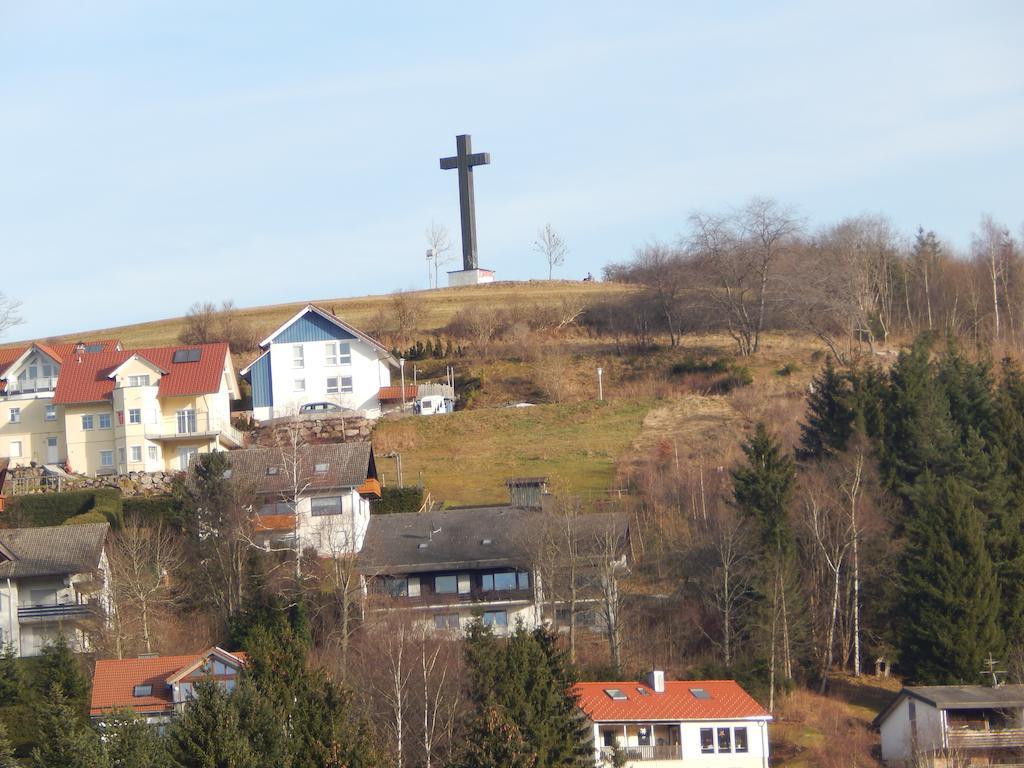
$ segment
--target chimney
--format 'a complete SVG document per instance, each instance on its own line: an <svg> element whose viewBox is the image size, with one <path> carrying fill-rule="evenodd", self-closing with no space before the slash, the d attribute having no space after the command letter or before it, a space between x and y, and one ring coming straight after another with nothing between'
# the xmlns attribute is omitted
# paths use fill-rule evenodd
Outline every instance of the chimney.
<svg viewBox="0 0 1024 768"><path fill-rule="evenodd" d="M660 694L665 692L665 673L661 670L653 670L646 676L646 681L648 685L654 692Z"/></svg>

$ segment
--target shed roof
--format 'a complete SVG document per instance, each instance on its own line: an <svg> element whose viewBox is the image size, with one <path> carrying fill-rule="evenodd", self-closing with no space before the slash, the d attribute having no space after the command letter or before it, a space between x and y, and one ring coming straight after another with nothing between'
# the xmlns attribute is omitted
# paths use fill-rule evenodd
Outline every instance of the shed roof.
<svg viewBox="0 0 1024 768"><path fill-rule="evenodd" d="M297 485L309 492L342 488L360 487L367 479L377 476L371 443L367 441L302 445L297 447L294 459L295 467L291 466L293 459L289 451L273 448L252 448L227 452L226 457L234 477L252 488L255 492L267 494L289 492Z"/></svg>
<svg viewBox="0 0 1024 768"><path fill-rule="evenodd" d="M881 724L904 698L914 698L941 710L955 709L960 710L1018 708L1024 707L1024 685L1007 684L997 687L977 685L905 686L893 699L886 708L882 710L874 720L876 726Z"/></svg>
<svg viewBox="0 0 1024 768"><path fill-rule="evenodd" d="M106 522L100 524L66 525L32 528L0 529L0 578L18 578L65 575L90 572L98 568L109 526Z"/></svg>

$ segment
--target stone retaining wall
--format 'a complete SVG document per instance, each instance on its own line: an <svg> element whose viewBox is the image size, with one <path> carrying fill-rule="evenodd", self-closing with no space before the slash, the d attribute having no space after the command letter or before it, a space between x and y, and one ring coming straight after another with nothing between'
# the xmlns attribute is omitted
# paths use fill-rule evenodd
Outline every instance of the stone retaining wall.
<svg viewBox="0 0 1024 768"><path fill-rule="evenodd" d="M18 467L10 471L4 490L15 495L61 491L72 491L111 487L120 489L123 496L141 496L169 494L176 472L157 472L153 473L133 472L122 475L106 475L98 477L91 477L76 475L58 478L52 475L46 476L41 467Z"/></svg>
<svg viewBox="0 0 1024 768"><path fill-rule="evenodd" d="M254 430L247 433L247 445L253 447L275 447L292 443L295 432L300 443L309 444L363 441L368 440L375 422L357 414L308 414L295 417L272 420L262 423Z"/></svg>

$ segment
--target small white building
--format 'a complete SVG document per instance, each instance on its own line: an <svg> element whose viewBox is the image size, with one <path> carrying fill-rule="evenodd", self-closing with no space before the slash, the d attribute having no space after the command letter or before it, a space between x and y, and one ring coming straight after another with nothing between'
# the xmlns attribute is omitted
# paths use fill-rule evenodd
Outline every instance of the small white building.
<svg viewBox="0 0 1024 768"><path fill-rule="evenodd" d="M930 765L938 767L960 765L1021 764L1024 751L1024 685L1002 685L998 687L979 685L905 686L887 707L875 718L874 725L880 730L882 759L889 766Z"/></svg>
<svg viewBox="0 0 1024 768"><path fill-rule="evenodd" d="M298 445L294 449L253 448L226 453L232 480L259 500L257 534L260 543L275 546L285 546L299 550L314 549L324 557L352 556L362 548L370 518L370 500L382 495L370 442Z"/></svg>
<svg viewBox="0 0 1024 768"><path fill-rule="evenodd" d="M377 341L320 307L307 305L260 343L263 353L239 373L252 387L253 417L259 421L297 414L302 406L311 403L331 403L371 418L379 416L381 411L379 395L381 388L391 386L391 370L400 368L399 362Z"/></svg>
<svg viewBox="0 0 1024 768"><path fill-rule="evenodd" d="M617 749L633 768L640 766L694 766L698 768L767 768L769 761L768 725L773 717L733 680L666 681L663 671L653 671L645 681L583 682L572 687L578 705L592 725L595 765L607 765Z"/></svg>
<svg viewBox="0 0 1024 768"><path fill-rule="evenodd" d="M40 654L45 646L63 635L74 650L88 650L89 629L103 622L108 595L107 562L104 547L109 525L103 523L0 530L0 647L10 645L18 656L34 656Z"/></svg>

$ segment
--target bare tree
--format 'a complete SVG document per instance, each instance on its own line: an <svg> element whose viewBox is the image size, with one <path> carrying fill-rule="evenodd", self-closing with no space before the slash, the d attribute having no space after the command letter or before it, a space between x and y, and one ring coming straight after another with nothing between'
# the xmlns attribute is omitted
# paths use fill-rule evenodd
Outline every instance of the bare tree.
<svg viewBox="0 0 1024 768"><path fill-rule="evenodd" d="M453 262L455 257L451 252L451 245L449 231L447 227L432 221L425 233L426 240L432 254L434 275L434 288L438 287L438 277L440 267Z"/></svg>
<svg viewBox="0 0 1024 768"><path fill-rule="evenodd" d="M0 334L12 327L20 324L24 321L20 315L21 302L8 298L0 291Z"/></svg>
<svg viewBox="0 0 1024 768"><path fill-rule="evenodd" d="M184 326L179 336L179 341L184 344L201 344L210 343L214 340L216 319L218 311L216 305L212 302L197 302L191 305L184 319Z"/></svg>
<svg viewBox="0 0 1024 768"><path fill-rule="evenodd" d="M539 231L533 246L534 250L545 256L549 269L549 280L553 278L553 268L563 265L568 249L562 237L553 227L550 223L546 223Z"/></svg>
<svg viewBox="0 0 1024 768"><path fill-rule="evenodd" d="M201 344L225 342L235 351L248 351L258 347L258 338L253 328L248 322L241 319L232 300L224 300L219 307L212 302L196 302L191 305L184 319L184 325L179 335L179 341L184 344Z"/></svg>
<svg viewBox="0 0 1024 768"><path fill-rule="evenodd" d="M174 606L178 597L172 587L172 576L185 564L185 555L180 536L160 522L154 527L142 527L135 517L129 517L120 531L113 537L109 555L113 591L120 615L127 608L137 613L145 653L152 653L152 624L155 612Z"/></svg>
<svg viewBox="0 0 1024 768"><path fill-rule="evenodd" d="M395 291L391 297L391 305L394 330L397 337L404 340L416 329L421 314L421 303L419 298L410 293L402 291Z"/></svg>

